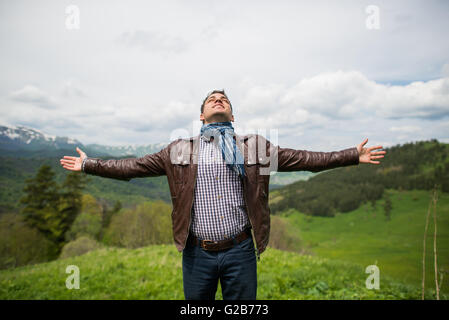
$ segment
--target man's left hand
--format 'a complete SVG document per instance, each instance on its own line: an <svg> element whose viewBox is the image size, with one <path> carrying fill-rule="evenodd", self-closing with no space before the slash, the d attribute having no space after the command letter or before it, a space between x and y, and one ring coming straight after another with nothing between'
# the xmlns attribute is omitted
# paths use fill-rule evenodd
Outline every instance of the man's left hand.
<svg viewBox="0 0 449 320"><path fill-rule="evenodd" d="M382 151L372 152L373 150L382 149L382 146L376 146L368 148L364 148L363 146L368 142L368 138L366 138L362 143L357 146L357 149L359 153L359 163L363 163L380 164L380 161L373 161L373 159L378 159L383 158L386 153L386 151Z"/></svg>

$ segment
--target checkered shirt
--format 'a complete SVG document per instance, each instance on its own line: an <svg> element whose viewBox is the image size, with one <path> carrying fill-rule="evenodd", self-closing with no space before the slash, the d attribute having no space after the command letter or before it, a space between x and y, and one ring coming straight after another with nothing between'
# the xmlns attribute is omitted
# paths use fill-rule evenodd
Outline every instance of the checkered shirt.
<svg viewBox="0 0 449 320"><path fill-rule="evenodd" d="M242 181L238 174L228 167L222 157L218 144L213 140L209 140L207 137L201 136L198 163L198 172L194 194L194 201L192 211L192 218L191 231L197 238L216 241L223 240L237 235L250 225L247 214L243 193L243 188Z"/></svg>

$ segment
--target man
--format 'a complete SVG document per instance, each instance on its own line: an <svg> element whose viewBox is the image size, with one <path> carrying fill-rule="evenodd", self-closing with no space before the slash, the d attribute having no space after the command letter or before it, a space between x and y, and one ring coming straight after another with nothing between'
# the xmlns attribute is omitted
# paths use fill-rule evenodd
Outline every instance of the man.
<svg viewBox="0 0 449 320"><path fill-rule="evenodd" d="M206 96L201 106L200 120L204 123L198 136L174 141L159 152L142 157L117 160L105 160L87 157L83 151L77 148L80 157L65 156L60 162L64 168L74 171L82 171L88 174L128 181L133 178L167 175L173 205L172 224L174 241L178 250L183 252L183 283L185 299L214 299L219 281L224 299L256 299L257 283L257 258L264 251L268 243L270 227L270 212L268 201L269 171L294 171L305 170L314 172L362 163L379 164L375 159L383 158L386 151L373 152L383 146L364 148L368 138L355 147L335 152L315 152L277 147L260 135L239 136L235 134L231 123L234 119L232 106L224 90L214 90Z"/></svg>

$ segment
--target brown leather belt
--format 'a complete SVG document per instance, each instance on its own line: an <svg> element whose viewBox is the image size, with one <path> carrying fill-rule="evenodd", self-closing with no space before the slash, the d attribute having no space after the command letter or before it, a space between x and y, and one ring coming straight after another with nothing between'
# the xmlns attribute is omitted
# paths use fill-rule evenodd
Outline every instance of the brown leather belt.
<svg viewBox="0 0 449 320"><path fill-rule="evenodd" d="M188 239L188 243L192 245L199 246L205 250L210 251L219 251L224 250L230 248L239 243L245 240L251 236L251 229L248 228L243 231L237 235L233 238L228 239L219 241L205 240L200 240L194 236L195 235L190 234Z"/></svg>

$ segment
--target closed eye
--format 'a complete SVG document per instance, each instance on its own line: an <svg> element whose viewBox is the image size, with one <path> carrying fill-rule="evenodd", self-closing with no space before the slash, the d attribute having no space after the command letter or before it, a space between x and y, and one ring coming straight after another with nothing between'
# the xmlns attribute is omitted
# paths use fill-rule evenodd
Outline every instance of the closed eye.
<svg viewBox="0 0 449 320"><path fill-rule="evenodd" d="M229 100L225 98L221 98L218 100L221 100L227 103L229 103ZM212 102L217 100L219 99L214 98L210 98L207 102Z"/></svg>

